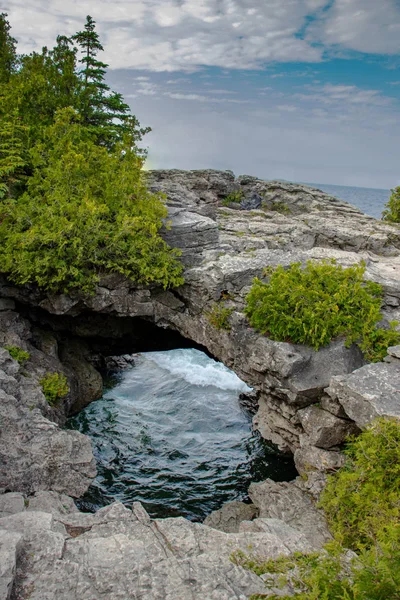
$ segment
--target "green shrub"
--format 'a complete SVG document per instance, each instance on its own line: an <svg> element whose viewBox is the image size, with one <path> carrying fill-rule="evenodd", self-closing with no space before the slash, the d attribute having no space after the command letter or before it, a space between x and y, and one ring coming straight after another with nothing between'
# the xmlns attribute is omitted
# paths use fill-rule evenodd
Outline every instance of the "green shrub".
<svg viewBox="0 0 400 600"><path fill-rule="evenodd" d="M400 600L400 420L381 419L376 421L363 433L348 444L346 465L331 477L321 497L321 502L335 539L327 545L322 553L296 554L272 560L237 552L232 555L232 561L260 575L264 575L267 587L283 586L289 583L295 591L294 595L286 596L279 595L279 599L320 600ZM346 548L351 548L357 553L353 559L345 558ZM278 596L268 594L268 598L277 600ZM260 595L251 597L255 600L264 596Z"/></svg>
<svg viewBox="0 0 400 600"><path fill-rule="evenodd" d="M64 374L56 372L54 373L47 373L39 382L41 386L46 399L50 406L54 406L58 400L66 396L69 392L69 388L67 380Z"/></svg>
<svg viewBox="0 0 400 600"><path fill-rule="evenodd" d="M390 191L392 192L389 201L385 205L386 209L382 212L382 220L394 223L400 223L400 186L399 186Z"/></svg>
<svg viewBox="0 0 400 600"><path fill-rule="evenodd" d="M222 304L215 303L210 311L206 315L210 323L217 329L222 329L230 331L231 327L229 321L230 316L235 308L230 308L226 307Z"/></svg>
<svg viewBox="0 0 400 600"><path fill-rule="evenodd" d="M330 477L321 497L321 505L324 509L331 529L342 541L345 546L354 550L359 550L373 545L379 532L385 530L386 525L395 522L400 523L400 423L396 420L383 419L377 421L358 437L353 439L346 449L347 463L338 473Z"/></svg>
<svg viewBox="0 0 400 600"><path fill-rule="evenodd" d="M378 284L364 280L365 264L344 268L333 261L318 263L309 260L304 269L300 263L293 263L287 270L282 266L266 268L265 273L269 278L267 284L256 278L246 300L245 312L251 325L257 330L275 340L308 345L317 350L337 337L346 337L346 345L350 346L353 342L357 342L368 360L373 361L383 360L387 347L399 343L400 335L394 328L397 323L393 322L388 330L375 327L382 317L380 311L382 296L382 288Z"/></svg>
<svg viewBox="0 0 400 600"><path fill-rule="evenodd" d="M21 365L30 358L30 354L22 349L16 346L7 345L5 348L9 353L13 359L17 361Z"/></svg>
<svg viewBox="0 0 400 600"><path fill-rule="evenodd" d="M244 194L243 190L236 190L238 191L233 191L228 194L222 201L222 205L227 206L231 203L239 203L243 200L244 196Z"/></svg>
<svg viewBox="0 0 400 600"><path fill-rule="evenodd" d="M271 207L270 210L273 211L278 212L282 214L290 214L291 211L290 210L286 203L282 202L273 202Z"/></svg>
<svg viewBox="0 0 400 600"><path fill-rule="evenodd" d="M168 212L159 195L151 193L147 190L141 169L143 161L136 153L130 139L116 145L112 152L96 144L90 130L76 121L78 117L72 109L58 111L56 123L46 130L45 142L37 144L32 151L32 160L35 168L27 184L27 190L16 202L11 199L3 204L0 228L0 270L17 284L33 283L52 292L67 292L76 289L88 293L93 291L103 273L119 273L139 284L158 284L165 288L182 284L182 265L176 260L180 252L170 249L158 233Z"/></svg>

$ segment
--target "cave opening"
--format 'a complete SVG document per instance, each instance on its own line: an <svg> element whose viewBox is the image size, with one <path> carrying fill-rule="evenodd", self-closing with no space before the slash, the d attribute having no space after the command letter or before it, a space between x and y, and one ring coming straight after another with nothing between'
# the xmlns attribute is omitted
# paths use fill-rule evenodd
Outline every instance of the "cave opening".
<svg viewBox="0 0 400 600"><path fill-rule="evenodd" d="M74 403L69 409L65 426L90 436L97 466L98 473L88 492L76 502L81 510L91 512L118 500L129 506L135 501L141 501L151 517L183 516L195 521L202 521L211 511L219 509L225 502L236 500L248 501L247 490L251 482L270 478L276 481L289 481L297 475L292 457L279 452L252 429L252 417L256 409L251 389L230 370L212 357L206 349L172 330L162 328L143 318L126 318L87 312L72 316L56 316L39 309L30 310L24 314L32 323L35 340L43 340L43 332L51 333L57 340L59 354L67 367L73 350L73 360L86 360L102 375L103 391L94 401Z"/></svg>

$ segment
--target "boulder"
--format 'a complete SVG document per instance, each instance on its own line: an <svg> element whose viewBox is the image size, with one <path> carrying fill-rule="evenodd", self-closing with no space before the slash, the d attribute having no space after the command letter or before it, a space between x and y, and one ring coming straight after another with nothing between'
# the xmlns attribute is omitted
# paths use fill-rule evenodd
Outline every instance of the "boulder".
<svg viewBox="0 0 400 600"><path fill-rule="evenodd" d="M215 529L229 533L239 532L241 521L251 521L258 515L258 509L252 504L246 504L242 502L233 501L223 505L221 509L214 511L204 519L204 524Z"/></svg>
<svg viewBox="0 0 400 600"><path fill-rule="evenodd" d="M335 451L330 451L307 445L308 446L301 447L295 450L294 457L296 468L300 475L308 478L310 471L317 471L322 473L335 471L344 465L345 459L342 453Z"/></svg>
<svg viewBox="0 0 400 600"><path fill-rule="evenodd" d="M361 429L378 417L392 417L400 419L400 365L396 361L392 363L376 363L365 366L346 376L333 377L329 386L326 390L328 394L342 405L346 413Z"/></svg>
<svg viewBox="0 0 400 600"><path fill-rule="evenodd" d="M331 535L328 529L323 512L316 508L315 504L311 497L297 486L295 482L286 482L278 483L268 479L263 482L250 484L248 493L252 501L259 510L259 518L278 519L302 533L314 547L321 548L325 543L331 539Z"/></svg>
<svg viewBox="0 0 400 600"><path fill-rule="evenodd" d="M5 530L0 527L0 600L10 600L16 573L17 558L21 546L22 534L15 532L10 532Z"/></svg>
<svg viewBox="0 0 400 600"><path fill-rule="evenodd" d="M308 444L327 449L338 446L344 442L348 436L359 432L358 427L351 421L338 418L331 413L324 410L314 405L312 405L298 411L297 415L308 437Z"/></svg>

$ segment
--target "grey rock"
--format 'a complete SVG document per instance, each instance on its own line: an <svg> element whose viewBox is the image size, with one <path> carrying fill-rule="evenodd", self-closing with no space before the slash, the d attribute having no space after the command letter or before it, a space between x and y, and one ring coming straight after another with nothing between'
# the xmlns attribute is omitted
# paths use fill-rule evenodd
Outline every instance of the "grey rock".
<svg viewBox="0 0 400 600"><path fill-rule="evenodd" d="M327 449L338 446L344 442L348 436L359 432L359 428L351 421L340 419L332 414L316 406L312 405L298 411L298 417L308 437L308 444Z"/></svg>
<svg viewBox="0 0 400 600"><path fill-rule="evenodd" d="M10 532L0 528L0 600L10 600L16 572L16 566L19 550L21 545L22 535L16 532Z"/></svg>
<svg viewBox="0 0 400 600"><path fill-rule="evenodd" d="M15 303L12 299L8 298L0 298L0 311L4 311L13 310L15 309Z"/></svg>
<svg viewBox="0 0 400 600"><path fill-rule="evenodd" d="M294 455L294 459L297 471L302 475L308 478L310 471L327 472L335 471L344 465L344 455L336 451L329 451L309 445L296 449Z"/></svg>
<svg viewBox="0 0 400 600"><path fill-rule="evenodd" d="M330 413L337 417L343 419L347 419L349 418L345 411L343 407L336 398L332 398L330 395L325 393L321 397L319 402L321 409Z"/></svg>
<svg viewBox="0 0 400 600"><path fill-rule="evenodd" d="M327 391L330 396L338 400L343 407L346 413L358 426L362 428L369 424L372 420L378 417L391 417L400 418L400 367L396 363L377 363L365 366L346 376L333 377Z"/></svg>
<svg viewBox="0 0 400 600"><path fill-rule="evenodd" d="M328 386L332 376L350 373L365 364L361 351L357 346L353 345L347 349L342 342L332 342L329 346L321 348L318 352L313 352L310 356L310 362L290 378L289 389L296 393L296 403L304 405L308 397L312 400L320 396L322 390Z"/></svg>
<svg viewBox="0 0 400 600"><path fill-rule="evenodd" d="M298 545L303 544L303 548L302 552L310 551L313 547L306 536L280 519L270 518L257 518L252 521L243 521L240 525L239 531L242 533L247 532L260 533L264 532L269 534L276 535L285 542L288 546L293 545L300 546Z"/></svg>
<svg viewBox="0 0 400 600"><path fill-rule="evenodd" d="M0 417L1 421L0 438L0 489L23 492L29 494L41 490L52 490L78 497L85 492L96 473L95 463L89 438L75 431L63 431L54 423L45 418L37 408L32 410L21 405L16 398L0 389Z"/></svg>
<svg viewBox="0 0 400 600"><path fill-rule="evenodd" d="M342 267L366 261L366 278L382 284L384 291L384 317L389 321L400 312L400 229L362 214L358 209L315 188L295 183L262 180L248 176L234 177L233 173L210 170L187 171L162 170L149 172L146 176L152 189L166 194L171 227L163 229L162 235L170 244L182 249L186 283L177 290L164 291L151 287L137 286L116 273L103 277L93 296L49 294L32 287L16 287L3 278L0 283L0 295L5 302L18 301L31 310L38 308L50 315L71 316L74 330L90 337L93 315L116 319L122 317L146 319L163 328L171 329L207 348L210 353L231 368L259 394L260 407L254 421L261 434L279 445L282 449L293 452L300 447L300 437L305 433L297 411L323 398L331 378L346 376L363 366L364 362L358 347L346 349L342 341L336 341L317 352L305 347L273 341L253 331L243 313L246 296L255 276L261 276L264 267L335 259ZM21 378L19 372L9 372L0 365L5 374L1 380L4 393L13 397L34 415L36 408L46 418L62 424L68 412L81 406L91 398L90 388L99 389L99 377L85 367L75 384L71 384L71 397L57 410L49 409L36 383L40 371L49 365L60 368L59 349L53 344L51 349L44 345L33 353L32 381ZM32 334L29 323L11 310L1 310L0 315L0 344L27 342ZM208 321L206 312L228 292L231 296L231 331L216 330ZM241 190L248 201L263 199L260 207L247 210L232 210L221 205L221 201L233 190ZM321 408L338 418L344 419L341 400L333 394L331 402L321 400ZM64 372L72 382L77 363L71 362ZM41 449L52 430L48 429L39 437ZM56 491L69 491L58 479ZM20 406L13 406L11 413L18 419ZM46 475L42 489L54 480ZM284 215L271 209L285 206ZM327 444L310 437L310 444ZM9 424L14 436L21 430ZM82 469L87 483L87 463ZM91 334L95 336L99 333L98 324ZM14 441L10 449L16 450ZM346 411L348 419L354 418ZM22 473L20 466L15 473Z"/></svg>
<svg viewBox="0 0 400 600"><path fill-rule="evenodd" d="M261 518L271 518L280 520L302 533L314 547L321 548L325 543L331 539L331 535L328 529L324 515L315 505L311 497L297 486L295 482L288 482L279 483L269 480L259 483L252 483L249 488L249 495L254 504L258 507Z"/></svg>
<svg viewBox="0 0 400 600"><path fill-rule="evenodd" d="M250 521L256 517L258 513L258 509L254 505L236 501L232 501L223 505L221 509L212 512L204 521L204 525L222 531L229 533L239 532L240 525L242 521Z"/></svg>
<svg viewBox="0 0 400 600"><path fill-rule="evenodd" d="M57 523L51 514L26 512L0 521L0 525L14 534L23 529L22 547L14 584L16 597L34 600L90 600L94 599L125 600L140 598L148 600L179 600L211 598L215 600L244 600L252 594L262 594L265 590L265 583L258 576L234 564L229 558L234 550L250 551L271 558L297 551L309 551L315 549L302 534L278 520L261 520L256 528L228 534L181 518L151 520L141 505L135 503L132 512L115 503L96 514L81 515L86 525L74 529L66 522L71 519L78 523L79 515L61 515L59 523L65 520L67 533L63 534L55 530Z"/></svg>
<svg viewBox="0 0 400 600"><path fill-rule="evenodd" d="M398 346L394 346L388 347L387 351L388 355L389 355L395 358L400 359L400 345L396 345Z"/></svg>
<svg viewBox="0 0 400 600"><path fill-rule="evenodd" d="M111 371L118 370L125 370L134 366L135 364L135 360L133 356L129 355L122 355L120 356L108 356L104 358L105 365L106 369Z"/></svg>
<svg viewBox="0 0 400 600"><path fill-rule="evenodd" d="M56 517L69 514L77 514L79 512L72 498L66 495L51 491L37 491L34 495L29 497L26 502L26 509L29 511L44 512L49 513Z"/></svg>
<svg viewBox="0 0 400 600"><path fill-rule="evenodd" d="M5 517L21 512L25 510L25 500L23 494L16 492L8 492L10 493L0 494L0 518Z"/></svg>

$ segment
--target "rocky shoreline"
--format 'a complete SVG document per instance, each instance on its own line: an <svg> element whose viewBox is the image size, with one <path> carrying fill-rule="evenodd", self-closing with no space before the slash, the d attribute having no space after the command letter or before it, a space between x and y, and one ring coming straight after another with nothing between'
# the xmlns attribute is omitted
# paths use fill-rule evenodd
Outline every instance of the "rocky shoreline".
<svg viewBox="0 0 400 600"><path fill-rule="evenodd" d="M0 284L0 549L0 599L68 599L186 598L245 598L254 593L266 593L261 580L228 561L233 550L253 544L253 551L270 557L308 548L319 548L330 537L322 517L312 504L324 485L325 477L344 463L340 448L347 435L358 432L376 416L400 416L400 351L395 346L383 363L366 364L357 346L347 348L338 340L317 352L309 348L271 340L251 330L243 313L244 299L253 280L265 266L334 258L343 266L366 261L366 277L384 286L383 316L388 322L400 316L400 228L370 218L351 206L308 186L264 181L245 176L237 178L230 172L208 171L157 171L148 173L151 189L166 194L171 228L163 233L169 244L182 249L186 284L172 292L135 286L117 275L103 278L93 297L48 295L32 287L18 288L3 279ZM197 344L234 371L256 392L259 408L253 420L261 435L293 455L300 477L291 484L251 484L252 515L237 503L210 516L204 526L180 519L151 520L139 504L130 511L117 503L90 516L77 512L70 498L82 496L96 472L89 439L79 433L60 429L66 418L102 394L101 370L109 355L136 351L152 341L161 345L168 336L180 336ZM65 373L71 390L60 407L49 407L38 381L48 370ZM208 316L216 305L231 309L229 330L214 327ZM5 345L17 346L29 352L31 359L21 366L10 357ZM226 200L232 192L240 193L240 203Z"/></svg>

